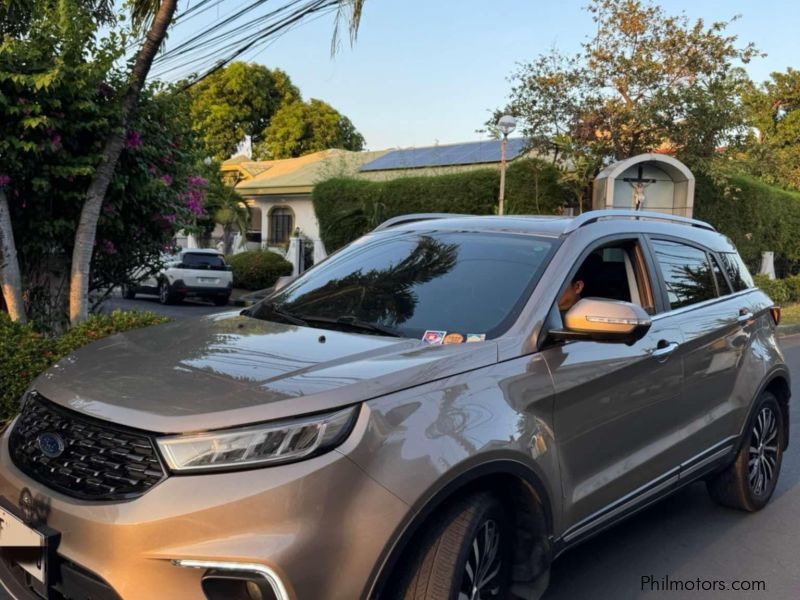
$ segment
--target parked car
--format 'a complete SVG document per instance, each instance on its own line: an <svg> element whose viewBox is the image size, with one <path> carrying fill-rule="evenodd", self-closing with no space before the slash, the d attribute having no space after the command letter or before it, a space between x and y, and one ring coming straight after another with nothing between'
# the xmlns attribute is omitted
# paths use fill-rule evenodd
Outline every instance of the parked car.
<svg viewBox="0 0 800 600"><path fill-rule="evenodd" d="M125 299L134 299L137 294L156 294L162 304L173 304L181 301L187 297L197 297L209 300L220 307L229 304L233 283L231 268L227 265L221 252L214 249L184 249L179 254L166 258L163 269L156 274L146 277L135 286L124 286L122 292Z"/></svg>
<svg viewBox="0 0 800 600"><path fill-rule="evenodd" d="M575 218L408 216L389 221L249 309L116 335L79 350L37 379L25 397L21 414L3 435L0 456L0 580L17 598L126 599L319 599L394 598L428 600L534 598L546 584L551 562L564 551L688 483L704 479L715 502L749 512L764 508L775 488L789 436L789 373L775 336L780 310L757 288L732 243L704 222L657 213L597 210Z"/></svg>

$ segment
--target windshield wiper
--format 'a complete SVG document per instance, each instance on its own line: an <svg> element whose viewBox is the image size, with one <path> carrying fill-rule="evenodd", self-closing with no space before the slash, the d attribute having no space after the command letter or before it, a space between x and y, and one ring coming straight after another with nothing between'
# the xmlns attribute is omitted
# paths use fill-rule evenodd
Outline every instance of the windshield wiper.
<svg viewBox="0 0 800 600"><path fill-rule="evenodd" d="M405 337L402 333L392 328L361 320L354 316L350 315L335 318L327 317L321 317L309 315L303 315L298 317L308 323L317 324L343 326L349 329L379 334L392 337Z"/></svg>
<svg viewBox="0 0 800 600"><path fill-rule="evenodd" d="M270 316L278 317L291 324L302 326L308 326L308 322L304 319L284 310L277 303L262 303L262 304L242 312L242 314L257 318L262 318ZM263 316L262 311L265 311L267 314Z"/></svg>

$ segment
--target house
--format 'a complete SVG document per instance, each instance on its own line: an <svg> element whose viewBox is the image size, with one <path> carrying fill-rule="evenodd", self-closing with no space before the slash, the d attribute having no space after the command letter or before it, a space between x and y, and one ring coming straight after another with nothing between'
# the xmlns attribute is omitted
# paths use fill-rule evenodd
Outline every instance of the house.
<svg viewBox="0 0 800 600"><path fill-rule="evenodd" d="M487 140L478 142L365 152L354 152L337 149L326 150L296 158L265 161L253 161L244 156L236 156L222 163L223 177L244 197L251 214L250 225L247 235L247 247L251 249L262 248L285 249L296 228L306 237L313 240L319 253L320 240L319 227L310 196L316 183L335 176L347 176L379 181L408 176L426 176L458 172L490 167L499 168L501 157L501 140ZM507 160L512 161L527 155L525 141L521 138L508 139Z"/></svg>
<svg viewBox="0 0 800 600"><path fill-rule="evenodd" d="M311 193L316 183L334 176L354 175L363 164L370 162L384 155L387 151L367 152L354 152L336 149L331 149L296 158L265 161L252 161L242 156L234 157L222 163L221 169L226 180L235 183L236 190L243 196L251 214L250 225L247 236L248 248L285 248L293 232L297 229L306 237L318 244L320 237L318 224L311 199Z"/></svg>

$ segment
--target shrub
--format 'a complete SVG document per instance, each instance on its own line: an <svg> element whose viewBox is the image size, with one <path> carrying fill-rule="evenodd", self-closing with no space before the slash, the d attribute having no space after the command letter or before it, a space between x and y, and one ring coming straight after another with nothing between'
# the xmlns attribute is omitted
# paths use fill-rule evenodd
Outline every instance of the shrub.
<svg viewBox="0 0 800 600"><path fill-rule="evenodd" d="M233 286L249 290L260 290L273 286L279 277L292 274L292 264L277 254L267 250L248 251L227 257L227 261L233 269Z"/></svg>
<svg viewBox="0 0 800 600"><path fill-rule="evenodd" d="M0 421L6 422L18 412L20 398L35 377L56 361L78 348L92 341L123 331L163 323L169 319L149 312L126 312L116 311L109 315L93 315L84 323L75 327L58 337L45 336L35 328L34 324L22 325L12 322L6 312L0 312Z"/></svg>
<svg viewBox="0 0 800 600"><path fill-rule="evenodd" d="M754 276L756 285L760 288L777 304L784 304L790 300L790 291L789 287L784 279L771 279L767 276L762 274L758 274Z"/></svg>
<svg viewBox="0 0 800 600"><path fill-rule="evenodd" d="M794 275L787 277L783 280L788 292L788 302L800 302L800 275Z"/></svg>
<svg viewBox="0 0 800 600"><path fill-rule="evenodd" d="M496 169L486 168L463 172L438 175L405 177L379 182L348 178L333 178L315 185L312 197L321 235L328 251L332 252L369 231L388 218L404 214L423 212L436 212L481 215L493 214L496 209L499 186L499 173ZM554 214L570 198L569 193L559 184L559 169L542 161L526 159L512 162L508 167L506 182L506 205L508 214Z"/></svg>
<svg viewBox="0 0 800 600"><path fill-rule="evenodd" d="M695 217L709 222L732 239L745 261L752 267L759 265L761 252L774 251L776 255L776 267L800 261L800 237L796 234L800 229L800 193L773 186L748 176L738 175L731 176L727 182L732 192L726 196L724 187L714 182L711 178L696 172L696 186L694 208Z"/></svg>

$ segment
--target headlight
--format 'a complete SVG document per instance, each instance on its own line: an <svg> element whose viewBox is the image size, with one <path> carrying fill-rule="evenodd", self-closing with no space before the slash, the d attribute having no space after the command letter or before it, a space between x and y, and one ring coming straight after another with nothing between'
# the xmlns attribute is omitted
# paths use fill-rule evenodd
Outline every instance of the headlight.
<svg viewBox="0 0 800 600"><path fill-rule="evenodd" d="M158 445L170 469L180 472L242 468L298 461L328 451L343 442L352 428L359 407L351 407L337 412L300 419L268 423L249 427L215 431L206 433L171 436L157 439Z"/></svg>

